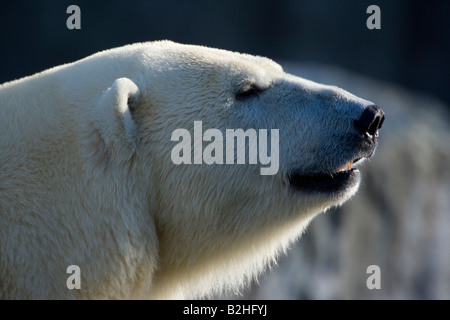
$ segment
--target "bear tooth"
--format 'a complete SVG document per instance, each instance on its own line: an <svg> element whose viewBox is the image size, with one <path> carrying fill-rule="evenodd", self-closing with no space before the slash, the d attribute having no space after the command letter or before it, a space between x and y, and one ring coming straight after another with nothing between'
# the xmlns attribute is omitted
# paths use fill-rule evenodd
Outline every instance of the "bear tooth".
<svg viewBox="0 0 450 320"><path fill-rule="evenodd" d="M338 169L337 168L337 172L341 172L349 170L351 170L353 163L353 161L350 161L344 165Z"/></svg>

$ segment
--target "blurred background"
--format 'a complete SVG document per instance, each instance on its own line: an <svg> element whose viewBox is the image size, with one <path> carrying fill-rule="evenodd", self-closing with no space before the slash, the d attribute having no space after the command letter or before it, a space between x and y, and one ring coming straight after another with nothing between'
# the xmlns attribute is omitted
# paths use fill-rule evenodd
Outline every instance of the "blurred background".
<svg viewBox="0 0 450 320"><path fill-rule="evenodd" d="M376 155L362 169L363 183L357 195L341 207L322 214L314 220L301 239L280 259L278 264L259 278L249 289L226 298L265 299L450 299L450 62L450 44L450 1L367 1L363 0L221 1L122 1L47 1L11 1L3 3L0 13L0 83L32 74L57 65L77 60L98 51L135 42L166 39L184 43L198 44L271 57L278 62L289 72L323 83L334 84L380 105L387 116ZM81 30L70 30L66 28L67 6L77 4L81 10ZM373 4L381 8L381 30L369 30L366 25L368 6ZM369 290L366 285L368 265L379 265L381 272L381 289Z"/></svg>

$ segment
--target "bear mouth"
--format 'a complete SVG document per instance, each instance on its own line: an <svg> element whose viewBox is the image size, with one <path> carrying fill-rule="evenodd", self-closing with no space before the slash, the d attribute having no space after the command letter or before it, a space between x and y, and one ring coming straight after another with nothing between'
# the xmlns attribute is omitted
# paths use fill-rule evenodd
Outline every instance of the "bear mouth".
<svg viewBox="0 0 450 320"><path fill-rule="evenodd" d="M359 183L360 177L360 171L356 168L352 168L353 164L358 162L363 158L358 158L348 162L331 173L306 173L298 171L295 171L289 175L290 187L297 191L301 191L309 193L324 193L328 194L345 193L345 191L350 189Z"/></svg>

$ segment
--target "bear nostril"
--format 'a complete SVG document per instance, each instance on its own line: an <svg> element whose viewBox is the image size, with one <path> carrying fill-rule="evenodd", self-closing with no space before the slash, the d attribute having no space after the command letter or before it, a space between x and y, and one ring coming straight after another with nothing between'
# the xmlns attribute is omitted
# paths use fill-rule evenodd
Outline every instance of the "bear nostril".
<svg viewBox="0 0 450 320"><path fill-rule="evenodd" d="M380 107L374 105L366 107L361 116L358 120L355 120L355 125L359 131L370 136L374 136L377 132L382 126L385 117L384 113Z"/></svg>

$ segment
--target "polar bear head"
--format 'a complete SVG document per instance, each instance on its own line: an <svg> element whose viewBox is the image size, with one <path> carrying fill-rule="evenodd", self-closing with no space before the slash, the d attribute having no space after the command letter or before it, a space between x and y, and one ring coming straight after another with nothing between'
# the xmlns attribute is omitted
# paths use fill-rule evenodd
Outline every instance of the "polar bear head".
<svg viewBox="0 0 450 320"><path fill-rule="evenodd" d="M341 204L356 193L360 180L360 171L354 167L373 155L384 116L380 108L337 87L319 84L285 73L280 65L266 58L197 46L182 45L166 41L147 44L134 45L132 54L129 46L121 50L128 58L132 74L114 79L99 101L95 111L96 126L102 138L105 152L117 166L136 168L136 179L146 183L146 195L158 240L157 266L154 278L155 297L174 297L173 293L180 293L187 297L196 297L226 288L235 288L257 274L302 233L309 222L317 213ZM244 134L243 141L226 134L231 130ZM271 168L263 175L262 168Z"/></svg>

